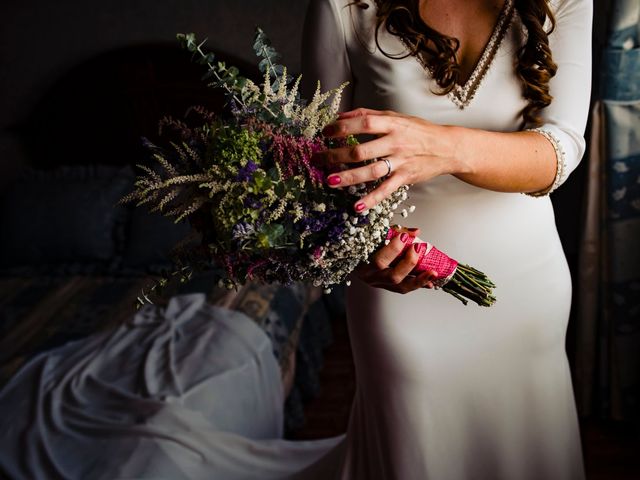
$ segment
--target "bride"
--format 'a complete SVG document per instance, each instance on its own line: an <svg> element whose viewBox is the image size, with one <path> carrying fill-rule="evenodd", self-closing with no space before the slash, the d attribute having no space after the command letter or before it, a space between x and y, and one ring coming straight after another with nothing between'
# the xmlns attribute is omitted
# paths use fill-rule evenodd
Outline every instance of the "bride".
<svg viewBox="0 0 640 480"><path fill-rule="evenodd" d="M461 262L472 262L496 282L497 303L489 308L462 305L453 297L428 289L438 283L433 271L411 276L418 254L412 249L401 255L402 242L398 236L359 269L347 294L348 323L357 376L357 390L346 435L317 441L291 442L261 435L219 428L208 417L215 405L196 365L171 371L198 376L194 392L162 392L155 380L165 378L161 362L143 371L153 373L153 406L134 389L110 388L116 397L149 409L130 413L136 424L124 436L106 435L105 431L123 432L124 415L114 412L99 425L88 424L86 412L77 411L73 422L86 435L96 435L103 460L88 464L83 478L430 480L579 480L584 478L579 432L564 344L571 298L570 275L556 228L549 193L561 186L580 160L586 146L583 137L589 103L592 5L584 0L311 0L304 29L303 62L305 79L320 79L325 90L350 81L340 118L324 131L329 136L369 134L373 139L354 147L332 149L317 159L349 167L327 179L333 189L384 177L382 185L352 207L365 212L400 185L410 185L411 202L418 208L409 220L422 236ZM83 359L110 362L122 357L122 342L114 340L85 353L71 350L57 360L69 370L40 384L44 388L78 392L78 398L93 398L81 387L86 379L94 389L118 381L122 370L112 369L108 380L95 378L100 365L83 366ZM86 442L59 442L55 445L71 465L83 461ZM60 416L43 417L58 439L70 434ZM172 305L177 319L184 311L202 312L201 300ZM122 367L134 376L137 361L149 361L157 356L140 353ZM250 381L253 391L264 388L266 398L277 399L273 385ZM268 379L269 362L257 362L256 378ZM140 324L152 329L156 323L140 316ZM158 331L158 338L171 339L174 333ZM417 236L417 230L404 228L403 236ZM239 416L243 406L229 403L230 408ZM158 359L169 350L159 343ZM382 159L362 167L360 161Z"/></svg>
<svg viewBox="0 0 640 480"><path fill-rule="evenodd" d="M347 111L323 133L329 135L370 134L376 138L359 146L328 151L322 160L352 167L327 179L335 189L384 177L382 186L354 205L355 211L369 209L400 185L411 184L410 197L417 210L408 220L422 229L422 236L458 260L474 262L495 281L498 301L491 309L464 308L449 296L418 289L432 284L431 271L417 277L410 275L418 257L412 248L394 265L403 245L398 237L379 251L348 290L348 321L356 368L357 389L346 440L342 478L385 479L583 479L581 449L570 375L564 347L571 295L570 275L558 236L549 194L563 183L582 157L590 92L591 26L592 5L588 0L417 0L373 1L312 0L305 30L304 57L306 78L319 78L327 88L349 80L351 86L344 108L365 107ZM362 167L358 161L386 158Z"/></svg>

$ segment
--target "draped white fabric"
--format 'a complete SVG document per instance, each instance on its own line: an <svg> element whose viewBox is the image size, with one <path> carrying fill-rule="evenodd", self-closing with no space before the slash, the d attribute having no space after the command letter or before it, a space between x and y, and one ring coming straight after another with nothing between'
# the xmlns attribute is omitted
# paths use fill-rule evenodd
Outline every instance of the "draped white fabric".
<svg viewBox="0 0 640 480"><path fill-rule="evenodd" d="M149 305L116 330L71 343L33 359L0 393L0 472L15 479L111 479L116 478L215 479L281 478L290 471L302 471L320 459L339 439L328 439L309 448L303 441L294 446L281 439L283 419L283 393L279 370L269 338L245 315L206 304L204 294L173 297L166 310ZM287 462L282 462L285 445L288 453ZM322 471L322 464L313 467Z"/></svg>

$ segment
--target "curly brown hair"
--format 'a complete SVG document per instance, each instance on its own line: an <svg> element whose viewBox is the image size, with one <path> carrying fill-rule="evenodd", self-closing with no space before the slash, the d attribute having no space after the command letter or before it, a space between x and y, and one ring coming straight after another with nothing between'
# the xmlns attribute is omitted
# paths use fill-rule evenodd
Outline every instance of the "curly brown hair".
<svg viewBox="0 0 640 480"><path fill-rule="evenodd" d="M453 89L460 77L460 67L456 59L456 53L459 47L459 40L445 35L430 27L420 18L420 0L373 0L377 8L375 38L377 46L388 58L405 58L388 54L381 49L378 40L378 33L383 24L388 33L400 38L409 50L405 56L416 56L431 72L440 90L436 94L447 94ZM526 35L523 43L516 53L517 62L515 70L522 83L522 96L528 102L522 111L523 125L539 126L541 122L539 112L551 103L552 99L549 90L549 81L556 74L557 66L553 61L548 38L555 26L555 20L547 0L514 0L514 6L525 29ZM362 9L370 6L361 0L356 0L351 4ZM544 25L548 19L550 27L545 30Z"/></svg>

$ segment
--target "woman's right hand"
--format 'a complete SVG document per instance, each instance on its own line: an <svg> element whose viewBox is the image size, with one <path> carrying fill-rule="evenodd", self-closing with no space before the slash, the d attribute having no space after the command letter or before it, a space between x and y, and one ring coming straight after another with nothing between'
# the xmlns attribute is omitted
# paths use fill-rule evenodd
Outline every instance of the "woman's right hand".
<svg viewBox="0 0 640 480"><path fill-rule="evenodd" d="M382 288L394 292L404 294L420 288L433 288L433 280L437 278L437 273L432 270L422 272L417 276L411 274L419 259L419 255L413 247L408 248L405 254L401 255L409 235L414 238L419 235L419 229L411 229L401 228L397 231L402 233L394 238L387 244L374 253L369 263L362 263L355 271L356 275L363 281L373 287Z"/></svg>

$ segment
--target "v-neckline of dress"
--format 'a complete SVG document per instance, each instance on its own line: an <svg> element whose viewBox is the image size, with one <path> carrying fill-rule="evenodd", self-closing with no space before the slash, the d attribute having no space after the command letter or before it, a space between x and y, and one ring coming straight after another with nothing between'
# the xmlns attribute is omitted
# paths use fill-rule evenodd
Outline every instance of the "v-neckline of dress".
<svg viewBox="0 0 640 480"><path fill-rule="evenodd" d="M463 109L469 105L473 99L483 79L489 70L496 54L513 20L514 8L513 0L505 0L505 3L494 26L492 33L470 75L462 85L456 83L447 96L458 108ZM418 56L416 57L427 71L433 73L428 65Z"/></svg>

